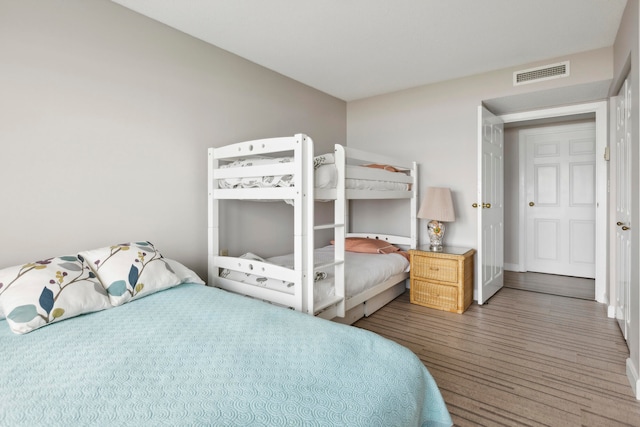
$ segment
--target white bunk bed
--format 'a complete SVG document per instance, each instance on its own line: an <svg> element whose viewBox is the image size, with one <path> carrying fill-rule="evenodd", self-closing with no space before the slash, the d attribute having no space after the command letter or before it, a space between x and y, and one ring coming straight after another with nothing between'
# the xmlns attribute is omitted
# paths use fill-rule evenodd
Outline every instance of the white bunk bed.
<svg viewBox="0 0 640 427"><path fill-rule="evenodd" d="M209 150L208 185L209 194L208 283L224 289L295 309L310 314L351 324L359 318L370 314L403 292L408 272L397 273L380 283L373 283L360 293L348 297L345 280L345 238L350 237L363 237L380 239L403 248L415 248L417 241L416 211L417 207L417 166L415 162L407 162L336 145L332 155L314 157L313 140L302 133L291 137L273 138L243 142ZM276 263L256 257L230 256L220 254L220 228L219 201L225 199L238 200L285 201L294 207L294 252L287 262ZM348 232L349 199L406 199L409 206L410 236L403 236ZM334 229L333 256L320 262L315 259L315 230ZM223 277L220 273L228 270L289 283L285 291L276 287L258 286ZM334 222L330 224L313 224L315 201L334 201ZM316 273L330 270L332 274L332 291L321 298L314 296ZM392 173L376 168L361 166L372 164L392 166L398 172ZM279 186L271 187L275 180Z"/></svg>

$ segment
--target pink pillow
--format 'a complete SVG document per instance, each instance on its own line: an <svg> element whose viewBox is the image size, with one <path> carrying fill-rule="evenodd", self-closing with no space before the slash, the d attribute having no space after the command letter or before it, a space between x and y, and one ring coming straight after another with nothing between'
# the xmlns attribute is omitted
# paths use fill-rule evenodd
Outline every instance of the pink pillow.
<svg viewBox="0 0 640 427"><path fill-rule="evenodd" d="M389 243L383 240L366 238L359 238L354 237L345 239L345 251L364 253L385 254L401 251L400 249ZM334 244L333 239L330 244Z"/></svg>

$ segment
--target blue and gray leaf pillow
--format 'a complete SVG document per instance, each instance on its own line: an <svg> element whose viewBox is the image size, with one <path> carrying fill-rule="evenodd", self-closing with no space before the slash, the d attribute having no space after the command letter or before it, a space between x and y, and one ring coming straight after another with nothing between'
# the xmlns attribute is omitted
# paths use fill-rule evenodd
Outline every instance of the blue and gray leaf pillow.
<svg viewBox="0 0 640 427"><path fill-rule="evenodd" d="M149 242L124 243L79 253L89 264L107 292L110 301L113 306L118 306L132 300L176 285L181 282L179 278L164 259L160 252Z"/></svg>
<svg viewBox="0 0 640 427"><path fill-rule="evenodd" d="M0 313L4 313L11 329L17 333L26 333L50 323L90 312L102 310L111 307L107 294L94 272L79 254L51 258L4 269L0 271Z"/></svg>
<svg viewBox="0 0 640 427"><path fill-rule="evenodd" d="M171 265L149 241L142 241L119 244L72 255L50 258L0 270L0 320L4 317L14 333L23 334L60 320L121 305L132 300L182 283L181 279L174 271Z"/></svg>

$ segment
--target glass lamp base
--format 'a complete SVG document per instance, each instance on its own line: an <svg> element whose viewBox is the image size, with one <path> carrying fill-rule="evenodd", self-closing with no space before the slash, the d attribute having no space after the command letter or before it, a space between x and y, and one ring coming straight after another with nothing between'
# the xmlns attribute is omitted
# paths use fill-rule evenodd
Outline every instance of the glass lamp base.
<svg viewBox="0 0 640 427"><path fill-rule="evenodd" d="M444 224L436 220L431 220L427 225L427 231L429 236L431 248L433 250L442 250L443 244L443 239L445 231L445 227Z"/></svg>

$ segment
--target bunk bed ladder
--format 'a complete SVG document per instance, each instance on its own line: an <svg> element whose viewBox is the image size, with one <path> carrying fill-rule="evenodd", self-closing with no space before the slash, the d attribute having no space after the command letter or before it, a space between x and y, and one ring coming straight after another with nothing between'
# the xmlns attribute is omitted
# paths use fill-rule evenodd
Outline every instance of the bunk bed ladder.
<svg viewBox="0 0 640 427"><path fill-rule="evenodd" d="M326 300L314 308L316 313L331 308L335 310L333 314L338 317L344 317L346 312L344 287L345 289L344 270L345 266L344 253L344 241L345 227L344 223L336 223L332 224L320 225L314 227L315 230L330 229L334 229L334 260L331 262L314 266L314 271L326 271L333 268L335 280L334 282L335 292L334 297Z"/></svg>
<svg viewBox="0 0 640 427"><path fill-rule="evenodd" d="M346 154L343 146L335 144L334 153L337 170L336 195L334 203L334 224L317 225L313 230L328 229L334 229L334 258L333 262L318 266L314 266L316 270L334 268L334 298L328 301L321 307L316 307L316 311L331 307L336 317L345 317L346 311L345 272L345 249L346 227L346 191L345 187L346 171Z"/></svg>

